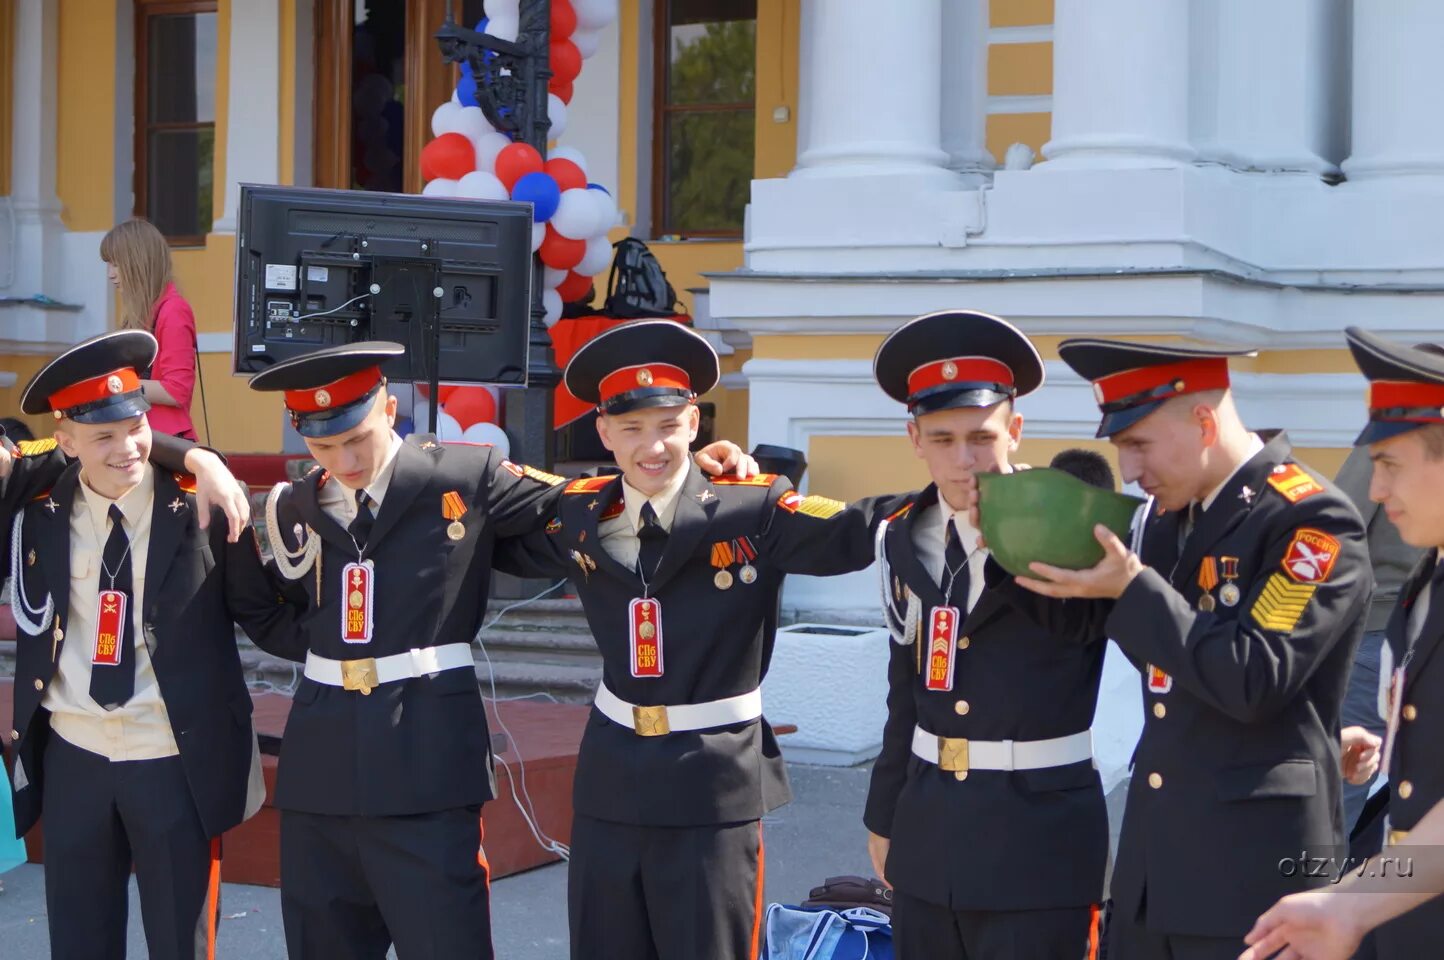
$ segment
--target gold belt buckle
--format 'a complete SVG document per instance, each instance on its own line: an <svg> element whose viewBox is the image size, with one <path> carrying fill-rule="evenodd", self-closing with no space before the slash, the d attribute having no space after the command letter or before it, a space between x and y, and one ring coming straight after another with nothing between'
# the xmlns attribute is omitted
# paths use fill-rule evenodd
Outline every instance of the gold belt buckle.
<svg viewBox="0 0 1444 960"><path fill-rule="evenodd" d="M948 738L939 736L938 740L939 752L939 761L938 765L942 770L952 772L967 772L969 768L969 741L964 738Z"/></svg>
<svg viewBox="0 0 1444 960"><path fill-rule="evenodd" d="M1387 846L1396 846L1404 842L1410 832L1406 830L1391 829L1388 833L1387 842Z"/></svg>
<svg viewBox="0 0 1444 960"><path fill-rule="evenodd" d="M375 658L367 658L355 660L341 661L343 688L347 690L359 691L364 695L369 695L372 689L379 685Z"/></svg>
<svg viewBox="0 0 1444 960"><path fill-rule="evenodd" d="M640 736L649 737L665 735L670 733L670 728L666 706L633 706L634 730Z"/></svg>

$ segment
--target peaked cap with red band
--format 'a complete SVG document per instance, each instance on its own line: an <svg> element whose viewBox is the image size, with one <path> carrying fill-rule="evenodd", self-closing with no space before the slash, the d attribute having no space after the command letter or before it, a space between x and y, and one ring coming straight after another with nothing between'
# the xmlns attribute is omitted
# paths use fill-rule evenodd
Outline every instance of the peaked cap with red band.
<svg viewBox="0 0 1444 960"><path fill-rule="evenodd" d="M1033 392L1044 382L1044 363L1030 341L1016 327L995 316L977 311L955 310L922 315L893 331L880 345L874 359L874 376L886 394L907 405L911 414L920 415L954 407L986 407Z"/></svg>
<svg viewBox="0 0 1444 960"><path fill-rule="evenodd" d="M1059 344L1059 355L1070 368L1093 384L1095 398L1103 415L1096 437L1110 437L1137 423L1173 397L1213 390L1227 389L1230 384L1228 362L1229 358L1256 355L1254 350L1192 347L1074 337Z"/></svg>
<svg viewBox="0 0 1444 960"><path fill-rule="evenodd" d="M1369 382L1369 422L1355 440L1355 446L1375 443L1432 423L1444 423L1444 349L1432 344L1419 344L1413 347L1395 344L1357 327L1348 327L1344 333L1356 364Z"/></svg>
<svg viewBox="0 0 1444 960"><path fill-rule="evenodd" d="M304 437L317 438L337 435L355 427L365 419L380 388L386 382L380 367L386 361L406 352L401 344L383 341L351 343L328 348L278 363L254 375L249 382L251 388L260 391L283 391L285 404L293 426Z"/></svg>
<svg viewBox="0 0 1444 960"><path fill-rule="evenodd" d="M148 412L150 405L143 395L140 371L149 370L157 351L157 341L150 333L138 330L120 330L99 335L81 342L54 359L31 378L22 395L21 406L24 413L32 415L53 413L56 419L67 418L79 423L100 424L124 420Z"/></svg>
<svg viewBox="0 0 1444 960"><path fill-rule="evenodd" d="M721 374L715 349L697 332L671 319L639 320L611 328L584 344L572 357L563 374L564 385L577 398L596 405L601 413L613 415L653 406L673 406L688 403L714 387Z"/></svg>

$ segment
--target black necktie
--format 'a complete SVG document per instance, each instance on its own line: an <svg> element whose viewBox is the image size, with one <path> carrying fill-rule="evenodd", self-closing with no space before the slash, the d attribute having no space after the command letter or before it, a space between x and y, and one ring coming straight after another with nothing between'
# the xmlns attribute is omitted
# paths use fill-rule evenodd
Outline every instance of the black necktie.
<svg viewBox="0 0 1444 960"><path fill-rule="evenodd" d="M117 664L92 664L89 692L93 700L109 711L122 706L134 695L136 657L134 647L132 568L130 554L130 543L123 526L123 515L117 504L109 507L111 530L103 551L98 591L112 590L125 595L125 609L118 633L119 659ZM101 607L102 620L106 610Z"/></svg>
<svg viewBox="0 0 1444 960"><path fill-rule="evenodd" d="M358 548L358 553L365 547L375 519L370 507L370 499L365 489L355 491L357 507L355 517L348 527L348 532L355 542Z"/></svg>
<svg viewBox="0 0 1444 960"><path fill-rule="evenodd" d="M967 560L969 555L962 543L955 521L949 519L946 523L944 565L940 582L940 588L950 605L965 609L967 604L970 577ZM956 597L959 602L952 602Z"/></svg>
<svg viewBox="0 0 1444 960"><path fill-rule="evenodd" d="M663 529L653 508L649 502L643 505L640 512L641 525L638 534L639 543L638 564L638 571L645 584L649 583L655 574L665 548L668 533Z"/></svg>

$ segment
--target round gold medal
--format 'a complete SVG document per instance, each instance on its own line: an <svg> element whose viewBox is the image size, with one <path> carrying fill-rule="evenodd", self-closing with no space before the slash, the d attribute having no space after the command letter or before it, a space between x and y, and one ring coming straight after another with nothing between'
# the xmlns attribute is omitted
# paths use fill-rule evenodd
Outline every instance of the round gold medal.
<svg viewBox="0 0 1444 960"><path fill-rule="evenodd" d="M1197 605L1198 609L1203 612L1212 612L1215 608L1216 604L1215 599L1211 594L1205 593L1198 598Z"/></svg>
<svg viewBox="0 0 1444 960"><path fill-rule="evenodd" d="M739 579L745 584L751 584L756 581L758 574L754 566L748 564L741 567L739 574Z"/></svg>
<svg viewBox="0 0 1444 960"><path fill-rule="evenodd" d="M733 576L727 569L722 569L717 571L714 577L714 583L719 590L728 590L733 584Z"/></svg>
<svg viewBox="0 0 1444 960"><path fill-rule="evenodd" d="M460 540L465 536L466 531L464 525L459 521L452 521L448 526L446 531L448 538L455 541Z"/></svg>

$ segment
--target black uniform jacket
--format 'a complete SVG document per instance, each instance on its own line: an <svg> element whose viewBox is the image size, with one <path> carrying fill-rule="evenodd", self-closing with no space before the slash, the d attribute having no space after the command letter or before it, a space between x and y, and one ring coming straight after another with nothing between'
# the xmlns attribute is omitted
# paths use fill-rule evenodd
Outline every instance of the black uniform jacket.
<svg viewBox="0 0 1444 960"><path fill-rule="evenodd" d="M1420 561L1404 585L1386 631L1394 663L1404 670L1398 727L1391 749L1389 776L1393 789L1389 802L1389 829L1411 831L1430 809L1444 799L1444 765L1439 760L1444 737L1444 654L1438 649L1444 645L1444 588L1433 550ZM1444 898L1435 898L1383 926L1374 933L1381 960L1401 960L1437 954L1444 925ZM1422 588L1435 577L1422 630L1412 646L1408 642L1407 621ZM1409 847L1383 850L1387 856L1409 857Z"/></svg>
<svg viewBox="0 0 1444 960"><path fill-rule="evenodd" d="M195 498L184 478L157 467L151 529L146 565L141 628L196 807L207 834L218 835L242 821L252 754L251 704L235 641L235 621L254 631L281 630L292 615L281 605L263 569L250 530L234 545L226 543L227 523L217 508L206 531L198 528ZM19 579L30 602L38 607L48 595L55 600L54 626L39 636L18 631L14 722L10 735L23 776L24 787L14 791L17 832L24 833L41 815L44 746L49 734L49 713L40 704L55 675L64 643L91 643L91 637L66 636L71 573L71 508L79 492L79 463L65 469L51 490L41 492L20 510L21 536L18 565L12 570L7 540L3 571Z"/></svg>
<svg viewBox="0 0 1444 960"><path fill-rule="evenodd" d="M1137 748L1112 888L1116 908L1131 918L1146 896L1146 926L1159 932L1240 938L1279 897L1325 881L1288 866L1305 850L1336 852L1343 841L1340 800L1339 744L1341 703L1367 610L1372 581L1362 520L1350 500L1326 479L1292 460L1286 435L1267 433L1266 446L1227 482L1179 550L1180 513L1165 513L1148 523L1141 557L1146 566L1114 604L1105 630L1142 672L1145 725Z"/></svg>
<svg viewBox="0 0 1444 960"><path fill-rule="evenodd" d="M952 690L928 690L926 680L927 627L934 608L947 604L939 587L918 558L911 535L920 512L937 504L937 488L931 485L889 520L882 541L889 581L885 587L891 622L904 623L910 590L920 601L921 638L891 645L888 710L882 751L874 766L864 819L869 831L892 839L886 870L889 882L911 896L958 910L1026 910L1088 905L1101 899L1108 848L1108 822L1099 775L1091 762L1020 771L970 770L964 780L912 754L914 726L940 736L990 741L1050 739L1089 730L1093 719L1106 643L1096 607L1074 601L1010 604L1007 576L990 558L984 591L959 628Z"/></svg>
<svg viewBox="0 0 1444 960"><path fill-rule="evenodd" d="M601 546L597 523L623 507L621 477L573 481L546 531L504 543L498 567L522 575L571 575L603 659L603 682L619 698L636 705L678 705L707 702L747 693L761 686L774 647L773 620L784 573L830 575L861 569L873 562L873 518L885 515L882 502L868 499L849 506L828 498L796 495L785 478L763 475L744 481L706 478L691 465L650 592L662 605L663 676L632 676L628 605L645 590L634 569L623 567ZM713 729L644 737L593 710L583 737L575 781L574 808L578 813L613 822L655 826L692 826L753 820L791 799L786 773L773 731L765 719ZM818 663L818 684L826 684L827 664Z"/></svg>
<svg viewBox="0 0 1444 960"><path fill-rule="evenodd" d="M318 563L296 580L287 580L271 565L277 585L300 615L297 628L252 635L259 647L279 656L303 662L308 651L337 661L377 658L445 644L470 644L479 633L486 607L495 538L520 533L544 521L561 489L561 478L510 463L491 445L441 444L430 435L411 435L402 443L388 487L361 555L374 563L374 630L369 644L342 641L343 570L359 556L354 540L317 502L326 477L319 469L282 491L276 506L277 525L289 551L300 547L297 534L322 538ZM474 670L460 668L382 685L368 694L301 679L282 741L274 804L283 809L324 814L380 816L414 814L482 803L494 795L488 726ZM458 512L464 535L454 540L447 532Z"/></svg>

